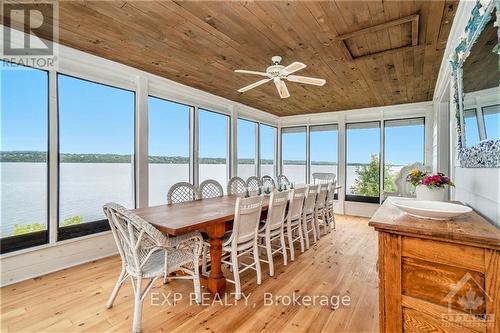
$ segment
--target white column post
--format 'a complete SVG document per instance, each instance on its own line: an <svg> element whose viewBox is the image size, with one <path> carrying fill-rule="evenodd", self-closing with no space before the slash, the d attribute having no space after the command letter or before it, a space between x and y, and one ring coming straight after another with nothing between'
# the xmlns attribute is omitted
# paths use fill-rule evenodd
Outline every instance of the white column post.
<svg viewBox="0 0 500 333"><path fill-rule="evenodd" d="M59 183L58 146L59 148L58 139L59 139L58 134L57 85L57 71L49 71L49 120L48 142L49 146L48 163L49 172L48 176L49 214L48 226L49 234L49 243L57 243L58 216L58 189Z"/></svg>
<svg viewBox="0 0 500 333"><path fill-rule="evenodd" d="M149 203L148 192L149 171L148 152L148 80L144 77L137 77L136 81L137 85L136 92L135 132L136 136L135 143L135 177L136 199L136 207L147 207Z"/></svg>
<svg viewBox="0 0 500 333"><path fill-rule="evenodd" d="M344 208L346 188L346 181L345 177L346 173L346 130L345 115L341 114L338 121L338 158L338 173L337 177L338 181L338 185L344 186L338 191L338 208L340 214L344 214Z"/></svg>

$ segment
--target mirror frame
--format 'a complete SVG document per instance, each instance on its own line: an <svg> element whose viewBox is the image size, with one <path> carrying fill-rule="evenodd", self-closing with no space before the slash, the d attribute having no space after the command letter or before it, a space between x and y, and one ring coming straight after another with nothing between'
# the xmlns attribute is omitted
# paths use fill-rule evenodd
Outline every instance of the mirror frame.
<svg viewBox="0 0 500 333"><path fill-rule="evenodd" d="M451 66L451 93L455 110L455 115L457 123L457 146L458 152L457 156L461 167L466 168L493 168L500 167L500 140L485 139L475 146L467 147L465 143L464 108L463 75L463 71L462 66L469 55L472 47L483 30L491 18L492 13L496 6L496 20L495 25L499 30L500 26L500 0L478 0L472 11L468 22L466 26L464 34L459 41L458 45L454 50L450 60Z"/></svg>

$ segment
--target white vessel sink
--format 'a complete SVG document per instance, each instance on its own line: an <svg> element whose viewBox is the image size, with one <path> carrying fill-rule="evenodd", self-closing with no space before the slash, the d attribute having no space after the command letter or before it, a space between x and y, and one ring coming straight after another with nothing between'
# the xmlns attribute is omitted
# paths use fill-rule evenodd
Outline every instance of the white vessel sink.
<svg viewBox="0 0 500 333"><path fill-rule="evenodd" d="M471 212L471 208L463 205L446 202L436 201L422 201L410 199L401 199L391 198L392 204L408 214L416 217L437 220L447 220L457 216Z"/></svg>

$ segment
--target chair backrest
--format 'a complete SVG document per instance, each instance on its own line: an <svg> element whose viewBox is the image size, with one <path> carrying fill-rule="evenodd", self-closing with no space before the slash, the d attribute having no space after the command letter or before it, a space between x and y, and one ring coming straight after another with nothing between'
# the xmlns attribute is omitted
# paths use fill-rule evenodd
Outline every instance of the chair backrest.
<svg viewBox="0 0 500 333"><path fill-rule="evenodd" d="M406 181L407 176L412 170L417 169L423 171L429 171L428 167L422 165L421 163L417 162L406 166L401 169L396 177L395 182L397 188L397 192L393 195L405 197L410 197L415 196L415 188L411 183Z"/></svg>
<svg viewBox="0 0 500 333"><path fill-rule="evenodd" d="M290 182L286 176L282 174L278 176L277 179L278 186L287 185L287 187L290 183Z"/></svg>
<svg viewBox="0 0 500 333"><path fill-rule="evenodd" d="M267 213L266 226L266 231L272 231L283 227L284 219L289 196L290 195L289 191L283 191L281 192L273 191L270 196L269 201L269 205Z"/></svg>
<svg viewBox="0 0 500 333"><path fill-rule="evenodd" d="M332 182L328 183L328 185L326 203L329 204L330 204L334 202L334 197L336 190L336 182Z"/></svg>
<svg viewBox="0 0 500 333"><path fill-rule="evenodd" d="M259 187L261 187L262 184L259 178L255 176L252 176L248 178L246 182L246 187L247 187L249 191L258 191Z"/></svg>
<svg viewBox="0 0 500 333"><path fill-rule="evenodd" d="M197 200L199 197L198 191L195 186L189 183L185 182L180 182L173 185L169 190L167 194L167 203L172 204L185 202Z"/></svg>
<svg viewBox="0 0 500 333"><path fill-rule="evenodd" d="M276 186L274 179L270 176L266 175L262 177L261 181L264 188L275 188Z"/></svg>
<svg viewBox="0 0 500 333"><path fill-rule="evenodd" d="M255 239L258 229L261 216L261 213L263 197L259 196L252 196L254 197L244 198L238 197L236 201L235 214L232 233L231 240L233 246L250 241L250 240Z"/></svg>
<svg viewBox="0 0 500 333"><path fill-rule="evenodd" d="M229 180L229 181L227 185L227 191L228 195L232 195L241 194L246 192L246 183L242 178L238 177L234 177Z"/></svg>
<svg viewBox="0 0 500 333"><path fill-rule="evenodd" d="M328 184L320 184L319 186L319 190L316 198L316 202L315 204L316 208L320 208L324 207L325 204L328 191Z"/></svg>
<svg viewBox="0 0 500 333"><path fill-rule="evenodd" d="M319 185L308 185L307 187L305 201L304 199L303 214L309 214L314 212L316 197L318 193L319 187Z"/></svg>
<svg viewBox="0 0 500 333"><path fill-rule="evenodd" d="M294 189L290 191L290 200L287 219L291 221L300 218L302 214L302 211L305 197L307 188L303 186L303 188Z"/></svg>
<svg viewBox="0 0 500 333"><path fill-rule="evenodd" d="M216 181L211 179L203 181L200 185L199 190L199 194L202 200L203 199L222 197L224 194L222 185Z"/></svg>
<svg viewBox="0 0 500 333"><path fill-rule="evenodd" d="M108 220L123 263L129 272L135 276L140 275L144 264L154 252L162 250L161 245L168 245L168 238L149 223L120 205L115 203L108 203L103 206L103 210Z"/></svg>
<svg viewBox="0 0 500 333"><path fill-rule="evenodd" d="M314 172L316 173L312 173L313 183L316 184L324 184L335 181L336 177L337 176L333 173L328 173L318 172Z"/></svg>

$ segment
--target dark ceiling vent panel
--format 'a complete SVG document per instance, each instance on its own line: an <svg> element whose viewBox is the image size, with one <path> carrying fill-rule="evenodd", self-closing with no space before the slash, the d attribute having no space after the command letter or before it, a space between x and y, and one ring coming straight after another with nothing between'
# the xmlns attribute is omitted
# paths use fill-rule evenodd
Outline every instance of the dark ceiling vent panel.
<svg viewBox="0 0 500 333"><path fill-rule="evenodd" d="M419 14L416 14L370 27L338 36L340 43L348 60L356 60L389 52L396 52L410 47L418 46L419 24Z"/></svg>

